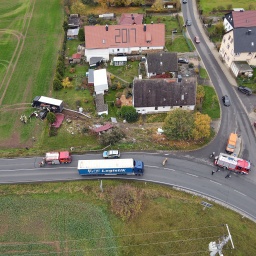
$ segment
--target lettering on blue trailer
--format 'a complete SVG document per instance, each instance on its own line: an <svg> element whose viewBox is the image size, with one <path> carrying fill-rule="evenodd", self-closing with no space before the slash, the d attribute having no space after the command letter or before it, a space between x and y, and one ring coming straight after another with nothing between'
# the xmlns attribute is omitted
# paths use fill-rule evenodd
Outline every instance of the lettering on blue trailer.
<svg viewBox="0 0 256 256"><path fill-rule="evenodd" d="M88 173L116 173L116 172L120 173L124 173L127 171L124 169L88 169Z"/></svg>

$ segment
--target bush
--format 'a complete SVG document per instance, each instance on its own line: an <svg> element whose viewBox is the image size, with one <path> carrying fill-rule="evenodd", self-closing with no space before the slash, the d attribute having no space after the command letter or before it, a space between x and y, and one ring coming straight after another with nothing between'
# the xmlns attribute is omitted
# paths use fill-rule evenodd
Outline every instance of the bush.
<svg viewBox="0 0 256 256"><path fill-rule="evenodd" d="M54 113L50 112L48 112L46 117L48 122L48 123L52 124L56 121L56 117Z"/></svg>
<svg viewBox="0 0 256 256"><path fill-rule="evenodd" d="M112 84L111 88L112 90L116 90L117 88L117 84Z"/></svg>
<svg viewBox="0 0 256 256"><path fill-rule="evenodd" d="M52 137L53 136L57 136L57 128L53 127L50 127L49 130L49 136Z"/></svg>
<svg viewBox="0 0 256 256"><path fill-rule="evenodd" d="M121 111L120 113L122 118L126 119L127 122L136 122L138 119L138 113L137 113L135 108L132 106L123 106L121 107Z"/></svg>
<svg viewBox="0 0 256 256"><path fill-rule="evenodd" d="M142 210L142 195L138 189L131 186L131 185L127 184L125 185L120 185L114 188L111 195L111 205L112 211L124 221L130 220L131 219L138 215Z"/></svg>
<svg viewBox="0 0 256 256"><path fill-rule="evenodd" d="M56 91L61 90L63 88L62 84L60 80L56 78L54 78L53 83L53 89Z"/></svg>
<svg viewBox="0 0 256 256"><path fill-rule="evenodd" d="M117 127L115 127L108 131L100 135L99 140L100 144L104 146L106 146L111 144L112 145L120 141L121 139L125 137L125 135L123 131L119 128Z"/></svg>

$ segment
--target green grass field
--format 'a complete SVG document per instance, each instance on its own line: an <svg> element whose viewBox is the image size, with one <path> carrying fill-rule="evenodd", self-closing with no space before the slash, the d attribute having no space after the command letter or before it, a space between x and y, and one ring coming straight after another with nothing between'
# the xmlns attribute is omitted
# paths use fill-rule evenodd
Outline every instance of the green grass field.
<svg viewBox="0 0 256 256"><path fill-rule="evenodd" d="M9 255L28 255L41 254L79 256L117 255L152 255L209 255L208 248L209 242L216 241L224 235L228 234L226 228L223 224L228 224L236 250L231 250L230 242L225 246L223 252L225 256L234 255L239 256L254 255L256 251L255 240L256 225L240 215L211 202L212 208L204 210L201 204L202 198L149 183L109 181L103 180L103 186L104 192L102 193L99 187L99 181L87 181L78 182L12 185L1 185L0 190L1 195L0 200L0 254L4 256ZM137 188L143 196L143 204L141 213L130 221L123 221L112 213L109 199L114 188L119 185L128 183Z"/></svg>
<svg viewBox="0 0 256 256"><path fill-rule="evenodd" d="M22 1L18 0L8 1L5 0L0 2L0 27L4 29L4 33L0 32L1 42L1 49L5 50L0 52L0 81L4 83L0 89L1 101L0 108L1 114L0 133L6 135L1 137L1 141L9 139L19 124L19 115L24 113L24 108L18 108L21 103L31 103L32 99L37 95L47 95L51 94L51 85L54 73L54 69L57 60L58 50L60 48L63 35L62 23L64 18L63 7L59 0L55 0L46 2L42 0L34 1ZM31 125L21 132L19 139L24 140L31 137L35 128ZM19 104L15 111L4 112L3 108L15 104ZM10 65L9 71L7 65Z"/></svg>
<svg viewBox="0 0 256 256"><path fill-rule="evenodd" d="M200 4L200 9L202 9L204 14L208 14L214 9L212 8L219 9L217 8L221 6L225 9L228 9L230 5L231 7L232 8L244 8L245 10L249 10L250 5L254 11L255 10L256 4L254 0L226 0L225 2L222 0L208 1L210 0L200 0L199 6Z"/></svg>

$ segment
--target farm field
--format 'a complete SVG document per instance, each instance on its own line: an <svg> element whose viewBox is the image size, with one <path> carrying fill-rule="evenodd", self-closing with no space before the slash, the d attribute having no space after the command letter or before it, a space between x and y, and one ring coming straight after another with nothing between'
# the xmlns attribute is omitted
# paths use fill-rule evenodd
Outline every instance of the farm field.
<svg viewBox="0 0 256 256"><path fill-rule="evenodd" d="M8 1L5 0L0 2L0 27L1 49L5 49L0 54L0 111L1 115L0 122L0 133L5 135L0 137L0 147L10 147L13 141L17 145L21 145L33 136L35 131L39 132L40 126L37 130L32 124L24 129L19 129L22 124L19 119L21 114L32 112L27 111L33 98L38 95L47 95L51 94L51 85L54 73L54 69L57 59L59 47L60 48L63 36L63 32L62 25L64 17L63 8L59 0L46 1L42 0L26 0L22 1L18 0Z"/></svg>
<svg viewBox="0 0 256 256"><path fill-rule="evenodd" d="M160 186L151 183L103 180L104 193L99 189L99 181L86 181L78 182L11 185L1 185L0 190L1 195L0 202L0 255L7 255L37 255L59 255L80 256L85 255L96 256L151 255L209 255L208 248L209 241L218 241L221 237L228 234L226 228L223 224L228 224L236 250L231 250L230 241L224 248L223 252L225 256L234 255L254 255L256 250L255 240L256 225L247 219L212 202L212 207L205 209L201 204L202 198ZM141 212L131 220L123 220L113 213L110 201L113 191L119 186L130 186L142 195L143 201Z"/></svg>

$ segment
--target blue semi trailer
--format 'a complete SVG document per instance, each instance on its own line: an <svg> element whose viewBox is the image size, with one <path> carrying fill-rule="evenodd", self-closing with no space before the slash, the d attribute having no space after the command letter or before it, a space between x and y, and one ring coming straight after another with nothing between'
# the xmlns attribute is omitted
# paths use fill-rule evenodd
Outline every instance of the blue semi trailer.
<svg viewBox="0 0 256 256"><path fill-rule="evenodd" d="M81 175L143 175L144 169L144 164L142 161L136 160L129 158L131 159L115 159L101 160L103 159L97 160L79 160L78 163L78 173Z"/></svg>

